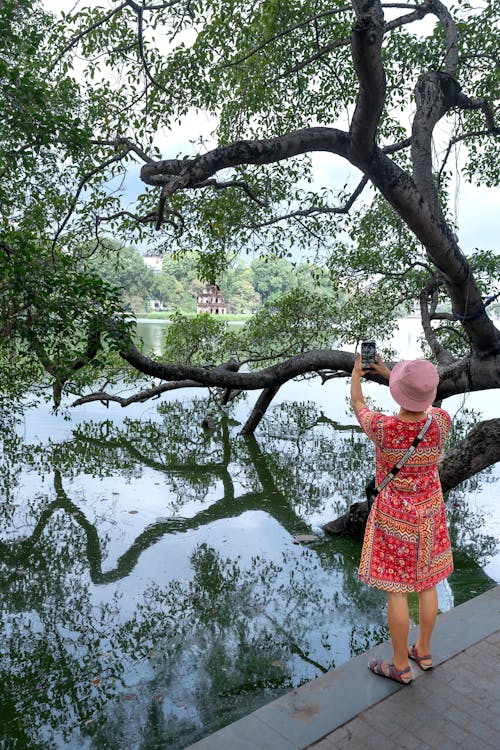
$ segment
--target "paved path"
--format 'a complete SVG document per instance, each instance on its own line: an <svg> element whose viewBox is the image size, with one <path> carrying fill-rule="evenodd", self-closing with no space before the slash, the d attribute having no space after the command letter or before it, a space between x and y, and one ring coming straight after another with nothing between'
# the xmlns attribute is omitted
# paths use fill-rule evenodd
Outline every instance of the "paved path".
<svg viewBox="0 0 500 750"><path fill-rule="evenodd" d="M425 673L413 664L414 681L410 686L403 686L371 674L367 668L367 660L389 655L389 645L383 644L268 704L249 715L190 746L189 750L424 750L463 748L467 750L500 750L500 585L439 616L433 641L434 669Z"/></svg>
<svg viewBox="0 0 500 750"><path fill-rule="evenodd" d="M370 708L317 743L309 746L315 750L377 749L406 750L455 750L459 748L470 750L489 748L500 750L500 630L480 641L417 680L407 689L403 689Z"/></svg>

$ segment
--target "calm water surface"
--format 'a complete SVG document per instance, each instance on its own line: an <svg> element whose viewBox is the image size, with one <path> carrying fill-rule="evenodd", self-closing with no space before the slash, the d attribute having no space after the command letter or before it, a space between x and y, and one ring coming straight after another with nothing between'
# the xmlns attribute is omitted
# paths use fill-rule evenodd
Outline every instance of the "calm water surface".
<svg viewBox="0 0 500 750"><path fill-rule="evenodd" d="M310 381L290 384L283 389L254 438L244 439L237 434L257 395L235 404L224 416L198 389L127 409L92 404L61 417L40 406L16 424L3 415L0 514L2 650L0 693L0 748L67 748L142 750L182 748L266 702L340 664L386 638L384 595L358 584L356 570L361 542L328 538L309 546L294 543L294 537L335 517L361 496L366 476L371 475L372 453L349 412L347 383ZM497 467L454 492L447 503L457 571L438 588L442 611L491 587L500 580L500 473ZM496 416L489 411L499 392L449 400L444 406L453 414L456 437L483 411L485 419ZM395 344L402 358L416 354L417 321L402 321ZM141 334L149 351L160 348L163 323L142 323ZM369 397L386 409L391 407L386 389L370 386ZM209 412L216 422L215 431L204 431L200 423Z"/></svg>

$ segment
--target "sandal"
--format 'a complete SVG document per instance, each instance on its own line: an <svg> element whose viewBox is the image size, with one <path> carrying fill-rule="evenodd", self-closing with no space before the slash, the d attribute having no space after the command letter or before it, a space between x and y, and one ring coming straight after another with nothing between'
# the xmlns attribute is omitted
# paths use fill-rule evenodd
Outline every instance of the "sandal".
<svg viewBox="0 0 500 750"><path fill-rule="evenodd" d="M385 677L402 684L407 685L413 681L411 669L409 666L403 670L397 670L394 665L385 659L386 660L373 660L369 662L368 667L374 674Z"/></svg>
<svg viewBox="0 0 500 750"><path fill-rule="evenodd" d="M416 662L419 667L424 671L429 670L433 668L433 664L427 665L422 664L422 661L427 661L432 660L432 656L429 654L421 656L418 655L415 644L410 646L408 650L408 654L409 658Z"/></svg>

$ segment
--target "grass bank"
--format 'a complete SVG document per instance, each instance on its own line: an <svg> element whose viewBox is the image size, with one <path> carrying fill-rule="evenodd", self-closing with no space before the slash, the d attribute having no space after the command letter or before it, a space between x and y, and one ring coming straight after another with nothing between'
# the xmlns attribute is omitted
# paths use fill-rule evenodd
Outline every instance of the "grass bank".
<svg viewBox="0 0 500 750"><path fill-rule="evenodd" d="M220 320L232 322L245 322L253 316L250 314L219 314L212 316ZM141 318L156 320L169 320L174 313L170 311L156 311L147 313L140 315ZM182 313L187 317L196 317L197 313Z"/></svg>

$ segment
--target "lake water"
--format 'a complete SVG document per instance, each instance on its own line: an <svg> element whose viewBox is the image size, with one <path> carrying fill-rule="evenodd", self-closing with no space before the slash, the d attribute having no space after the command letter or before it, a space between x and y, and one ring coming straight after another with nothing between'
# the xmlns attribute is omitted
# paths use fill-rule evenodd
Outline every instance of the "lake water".
<svg viewBox="0 0 500 750"><path fill-rule="evenodd" d="M178 750L287 691L344 662L386 638L384 595L357 583L360 541L326 538L310 546L295 543L294 537L336 517L362 495L365 478L371 474L372 452L356 426L348 405L348 382L333 380L322 386L317 379L285 385L253 438L243 439L237 434L258 394L251 394L224 414L206 400L203 389L166 394L161 400L125 408L92 404L55 417L46 405L32 410L19 425L3 420L0 517L2 645L1 674L1 748ZM496 466L452 493L447 506L457 571L439 587L440 609L446 610L500 581L500 470ZM498 391L450 399L444 405L452 415L457 435L480 412L488 419L499 403ZM402 320L393 344L401 358L418 356L418 320ZM140 333L149 351L159 351L164 322L140 322ZM392 408L388 390L371 384L366 393L383 408ZM216 422L216 431L205 432L200 424L208 412Z"/></svg>

